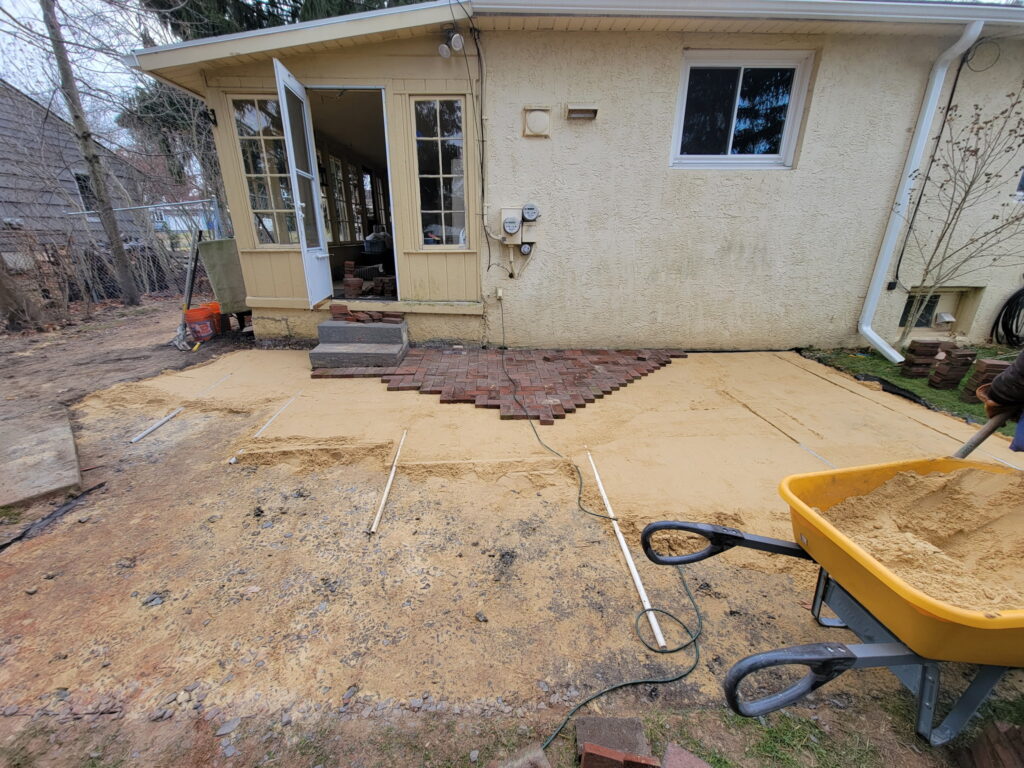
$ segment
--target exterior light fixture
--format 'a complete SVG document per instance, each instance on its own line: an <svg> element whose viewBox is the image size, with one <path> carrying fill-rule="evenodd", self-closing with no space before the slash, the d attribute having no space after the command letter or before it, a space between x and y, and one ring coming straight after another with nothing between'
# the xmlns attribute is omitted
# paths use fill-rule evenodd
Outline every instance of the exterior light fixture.
<svg viewBox="0 0 1024 768"><path fill-rule="evenodd" d="M438 46L438 52L441 57L445 59L449 59L453 52L463 52L465 45L465 39L456 29L452 28L446 31L445 41Z"/></svg>

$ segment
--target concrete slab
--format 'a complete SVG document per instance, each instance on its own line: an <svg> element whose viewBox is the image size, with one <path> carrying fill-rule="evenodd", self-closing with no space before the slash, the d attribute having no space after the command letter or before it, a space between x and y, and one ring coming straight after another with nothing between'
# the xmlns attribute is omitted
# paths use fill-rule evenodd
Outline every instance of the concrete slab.
<svg viewBox="0 0 1024 768"><path fill-rule="evenodd" d="M70 490L80 485L81 477L76 446L67 413L63 408L53 408L27 416L17 416L0 422L0 506L12 505L53 493Z"/></svg>

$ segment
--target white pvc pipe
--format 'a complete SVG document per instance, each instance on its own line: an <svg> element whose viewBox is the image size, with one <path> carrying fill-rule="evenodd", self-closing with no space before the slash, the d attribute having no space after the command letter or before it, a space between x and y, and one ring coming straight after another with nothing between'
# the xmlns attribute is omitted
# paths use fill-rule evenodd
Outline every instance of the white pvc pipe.
<svg viewBox="0 0 1024 768"><path fill-rule="evenodd" d="M128 441L132 444L136 443L168 422L181 413L186 408L183 406L176 409ZM210 391L229 377L231 374L230 372L196 394L192 398L198 397L203 394Z"/></svg>
<svg viewBox="0 0 1024 768"><path fill-rule="evenodd" d="M282 412L286 409L301 395L304 390L300 390L280 407L260 429L254 434L252 439L258 438L274 421ZM229 464L236 464L239 456L245 451L241 449L233 456L228 461Z"/></svg>
<svg viewBox="0 0 1024 768"><path fill-rule="evenodd" d="M940 55L932 67L912 139L869 286L867 292L858 324L858 332L890 362L901 363L905 358L876 332L872 326L884 285L887 279L898 238L904 224L904 214L911 197L914 175L919 167L930 136L945 77L953 60L967 51L978 39L985 23L981 21L972 21L964 30L960 38Z"/></svg>
<svg viewBox="0 0 1024 768"><path fill-rule="evenodd" d="M400 454L408 431L404 430L391 465L389 476L381 498L377 512L368 533L370 535L375 534L383 513L394 479Z"/></svg>
<svg viewBox="0 0 1024 768"><path fill-rule="evenodd" d="M662 649L666 649L667 645L661 629L651 605L628 547L619 527L617 519L607 496L600 476L592 456L588 448L587 455L592 467L598 488L608 515L637 592L650 624L653 634L658 645Z"/></svg>

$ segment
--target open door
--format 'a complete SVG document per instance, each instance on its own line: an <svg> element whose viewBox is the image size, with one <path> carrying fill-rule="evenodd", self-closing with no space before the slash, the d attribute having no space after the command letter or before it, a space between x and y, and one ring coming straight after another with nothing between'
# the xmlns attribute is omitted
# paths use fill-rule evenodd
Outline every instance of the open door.
<svg viewBox="0 0 1024 768"><path fill-rule="evenodd" d="M285 140L296 212L302 258L310 306L333 294L329 255L324 239L324 226L320 204L319 181L309 104L305 87L275 58L274 66L285 136Z"/></svg>

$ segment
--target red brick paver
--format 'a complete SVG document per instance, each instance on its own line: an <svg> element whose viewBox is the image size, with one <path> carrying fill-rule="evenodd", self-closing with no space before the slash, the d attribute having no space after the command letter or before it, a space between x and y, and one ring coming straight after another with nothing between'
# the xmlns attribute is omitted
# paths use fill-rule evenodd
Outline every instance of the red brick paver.
<svg viewBox="0 0 1024 768"><path fill-rule="evenodd" d="M542 424L548 424L670 363L672 358L686 357L682 350L662 349L627 350L521 350L412 348L398 368L322 368L313 370L312 378L381 378L393 391L414 391L439 395L442 403L472 403L478 407L499 409L502 419L537 419Z"/></svg>

